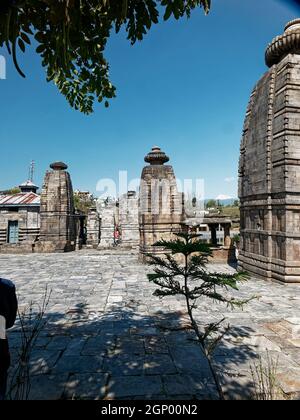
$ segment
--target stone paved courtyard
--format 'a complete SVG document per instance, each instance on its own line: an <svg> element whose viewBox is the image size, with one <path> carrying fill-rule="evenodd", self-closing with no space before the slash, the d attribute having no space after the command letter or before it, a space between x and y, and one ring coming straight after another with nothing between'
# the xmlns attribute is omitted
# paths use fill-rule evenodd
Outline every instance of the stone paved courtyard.
<svg viewBox="0 0 300 420"><path fill-rule="evenodd" d="M215 398L216 394L205 362L195 342L186 317L183 300L176 297L161 299L153 296L154 286L149 284L146 276L147 267L139 263L137 255L119 251L101 252L88 250L69 254L43 255L0 255L0 277L12 279L16 283L21 309L31 301L41 303L47 285L53 291L47 313L47 326L40 336L32 358L31 372L32 378L31 399L87 398L92 399L164 399ZM251 302L242 310L231 311L226 307L205 302L199 306L197 318L200 324L218 320L225 316L233 328L216 353L215 360L220 370L225 391L229 398L239 398L250 392L250 368L260 353L265 361L268 355L278 361L278 375L283 389L287 394L300 392L300 286L274 284L253 279L241 287L238 296L244 298L259 295L259 299ZM20 344L20 333L17 326L9 335L14 361ZM214 265L213 270L234 271L230 266Z"/></svg>

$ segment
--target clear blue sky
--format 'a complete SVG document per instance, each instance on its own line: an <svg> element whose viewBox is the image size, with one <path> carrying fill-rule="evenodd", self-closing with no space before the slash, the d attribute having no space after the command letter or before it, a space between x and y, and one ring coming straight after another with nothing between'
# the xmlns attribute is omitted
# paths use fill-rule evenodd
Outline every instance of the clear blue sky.
<svg viewBox="0 0 300 420"><path fill-rule="evenodd" d="M75 188L95 191L97 181L102 178L118 178L118 170L129 170L129 177L135 178L140 176L144 156L154 144L160 146L169 154L178 178L205 178L206 197L215 197L220 194L237 196L237 173L240 139L245 112L251 90L266 69L264 62L264 53L266 46L274 36L282 33L286 22L297 17L297 10L286 1L274 0L213 0L213 7L209 16L205 17L202 11L196 11L190 20L172 21L155 26L143 42L132 47L122 34L112 37L106 54L111 64L111 79L117 87L117 98L111 102L109 110L99 105L92 116L85 116L71 109L53 85L47 84L37 56L31 51L19 60L27 76L26 80L21 79L9 63L7 71L7 81L0 80L1 104L0 130L1 162L0 189L17 185L27 178L29 162L34 159L37 165L35 180L41 186L44 173L51 161L62 160L68 164Z"/></svg>

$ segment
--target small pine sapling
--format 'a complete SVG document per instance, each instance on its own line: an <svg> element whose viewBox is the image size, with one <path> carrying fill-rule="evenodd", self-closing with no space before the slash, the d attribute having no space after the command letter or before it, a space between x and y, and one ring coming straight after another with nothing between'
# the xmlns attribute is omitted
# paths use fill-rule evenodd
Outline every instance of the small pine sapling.
<svg viewBox="0 0 300 420"><path fill-rule="evenodd" d="M219 395L220 399L224 399L224 395L221 384L213 364L212 356L216 348L229 330L229 326L220 332L221 325L225 320L225 318L215 323L211 323L201 329L195 320L194 313L198 301L205 298L217 303L223 303L232 308L241 307L247 303L253 298L246 300L239 300L229 295L230 290L238 291L238 283L246 281L248 277L246 273L225 274L223 273L209 272L206 267L208 262L208 258L213 255L209 246L201 242L198 235L185 233L178 233L176 240L167 241L162 239L153 246L163 247L165 252L162 258L153 254L147 254L149 264L154 266L154 273L148 274L149 281L160 287L153 294L161 298L169 296L180 295L184 296L188 315L202 352L206 358Z"/></svg>

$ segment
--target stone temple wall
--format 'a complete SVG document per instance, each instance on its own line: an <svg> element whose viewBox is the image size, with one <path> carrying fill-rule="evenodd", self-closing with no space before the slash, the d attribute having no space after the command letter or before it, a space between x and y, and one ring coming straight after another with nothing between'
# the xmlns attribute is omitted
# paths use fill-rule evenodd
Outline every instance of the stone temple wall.
<svg viewBox="0 0 300 420"><path fill-rule="evenodd" d="M260 277L287 282L300 282L300 54L300 33L299 20L287 25L284 35L278 37L269 45L266 55L267 63L271 68L257 84L251 96L246 116L241 147L239 174L239 194L241 202L241 246L239 260L240 268Z"/></svg>
<svg viewBox="0 0 300 420"><path fill-rule="evenodd" d="M118 225L118 209L115 201L109 201L111 202L104 203L98 209L101 222L100 223L100 231L101 229L100 238L99 249L105 249L110 248L114 246L114 234L116 225Z"/></svg>
<svg viewBox="0 0 300 420"><path fill-rule="evenodd" d="M139 232L139 221L138 217L139 203L139 199L135 191L131 191L121 197L119 201L119 224L121 235L121 247L129 248L133 248L137 249L139 246L140 235Z"/></svg>
<svg viewBox="0 0 300 420"><path fill-rule="evenodd" d="M17 213L8 211L7 209L0 210L0 244L7 244L8 226L9 221L18 221L19 225L19 241L23 243L29 241L34 242L39 235L40 223L40 217L39 212L37 207L22 207Z"/></svg>
<svg viewBox="0 0 300 420"><path fill-rule="evenodd" d="M38 239L40 230L40 216L38 207L23 207L17 212L11 212L6 209L0 210L0 253L30 253L34 251L35 245ZM12 244L7 243L8 237L8 224L12 221L17 221L19 229L18 243Z"/></svg>
<svg viewBox="0 0 300 420"><path fill-rule="evenodd" d="M89 212L87 217L86 228L86 243L87 247L96 248L97 248L100 242L100 218L96 208L91 208Z"/></svg>

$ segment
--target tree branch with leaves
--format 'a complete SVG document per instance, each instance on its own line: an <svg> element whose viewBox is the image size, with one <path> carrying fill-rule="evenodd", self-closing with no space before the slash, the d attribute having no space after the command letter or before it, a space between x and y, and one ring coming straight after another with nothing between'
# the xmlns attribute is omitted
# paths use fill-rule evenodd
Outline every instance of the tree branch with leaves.
<svg viewBox="0 0 300 420"><path fill-rule="evenodd" d="M214 303L222 303L233 309L236 307L241 308L250 301L253 297L247 300L240 300L230 295L229 291L237 291L240 283L247 281L248 277L246 273L227 274L214 272L208 272L207 267L208 259L212 254L208 245L202 243L199 238L199 235L181 233L177 235L177 239L170 241L162 240L153 245L166 249L163 258L152 254L147 255L149 263L154 267L154 272L148 275L149 281L160 287L153 294L161 298L177 295L182 295L185 299L186 308L190 319L191 325L196 335L201 351L206 358L219 395L220 399L224 399L224 395L219 378L213 363L213 354L216 348L229 330L229 326L220 331L221 326L224 322L225 318L215 323L210 323L201 329L197 323L194 316L194 310L197 309L197 304L200 300L208 299Z"/></svg>
<svg viewBox="0 0 300 420"><path fill-rule="evenodd" d="M25 52L27 48L34 41L36 45L36 52L41 56L42 66L46 69L47 81L53 81L72 107L86 114L93 113L93 105L95 101L104 102L105 106L109 107L109 100L116 96L116 89L110 81L109 70L109 64L104 55L108 40L113 30L117 33L123 29L127 34L128 40L133 44L137 41L141 41L150 30L153 25L158 24L160 15L166 20L172 17L179 19L185 16L189 18L193 10L203 6L205 13L209 12L211 0L57 0L1 0L0 9L0 47L6 47L19 74L26 77L18 62L18 52Z"/></svg>

